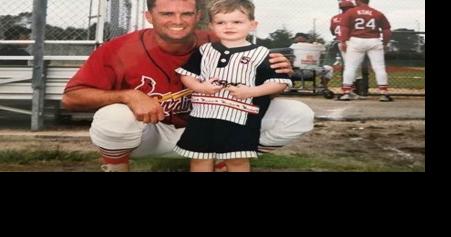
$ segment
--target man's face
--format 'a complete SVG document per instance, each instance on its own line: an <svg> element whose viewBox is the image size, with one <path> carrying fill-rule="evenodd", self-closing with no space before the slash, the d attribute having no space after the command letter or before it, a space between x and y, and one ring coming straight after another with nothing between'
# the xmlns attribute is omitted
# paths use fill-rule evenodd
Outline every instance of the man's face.
<svg viewBox="0 0 451 237"><path fill-rule="evenodd" d="M161 39L174 43L182 43L187 41L191 36L200 18L200 13L196 9L196 0L157 0L153 9L146 13L146 17L149 22L153 24L154 30Z"/></svg>

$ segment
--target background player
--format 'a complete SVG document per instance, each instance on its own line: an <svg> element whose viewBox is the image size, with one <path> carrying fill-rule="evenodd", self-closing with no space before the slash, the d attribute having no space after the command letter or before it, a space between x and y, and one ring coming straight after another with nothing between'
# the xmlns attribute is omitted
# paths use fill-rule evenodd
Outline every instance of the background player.
<svg viewBox="0 0 451 237"><path fill-rule="evenodd" d="M4 40L26 40L30 39L31 30L27 28L18 25L14 25L8 29L4 32ZM0 56L6 55L7 56L30 56L29 50L26 45L0 45ZM0 60L0 65L28 65L27 60Z"/></svg>
<svg viewBox="0 0 451 237"><path fill-rule="evenodd" d="M388 43L391 37L390 24L384 14L375 9L368 6L369 0L356 0L357 7L350 9L342 16L340 24L341 35L339 38L341 51L346 52L345 62L346 60L342 90L345 96L350 97L350 93L352 89L352 85L355 78L357 69L363 61L365 55L368 55L374 72L375 72L379 91L381 93L380 102L386 102L394 100L388 94L388 79L385 67L384 52L384 48Z"/></svg>
<svg viewBox="0 0 451 237"><path fill-rule="evenodd" d="M355 1L347 0L341 0L339 3L339 8L341 9L341 13L332 17L330 23L330 30L336 41L338 41L338 39L341 35L340 23L341 21L342 15L350 9L355 7L356 6L354 2ZM356 93L352 92L359 89L354 85L358 85L360 80L363 78L362 73L361 64L360 64L356 72L356 80L353 85L353 90L348 94L343 95L338 99L345 100L359 99L359 97ZM337 47L340 53L341 58L343 63L343 67L346 64L345 59L346 52L344 52L338 47Z"/></svg>

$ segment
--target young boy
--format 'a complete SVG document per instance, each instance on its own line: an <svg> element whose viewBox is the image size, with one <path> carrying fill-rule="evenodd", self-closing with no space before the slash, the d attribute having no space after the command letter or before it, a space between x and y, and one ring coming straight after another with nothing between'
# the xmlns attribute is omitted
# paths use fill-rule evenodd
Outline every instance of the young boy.
<svg viewBox="0 0 451 237"><path fill-rule="evenodd" d="M193 107L186 129L177 144L174 150L182 156L191 158L190 171L212 172L214 159L224 160L228 171L234 172L250 172L249 158L257 158L257 149L260 133L261 120L265 113L270 102L269 95L283 91L286 87L291 85L291 81L286 74L277 74L270 66L267 48L251 44L246 39L249 33L255 30L257 23L254 16L255 7L250 0L214 0L209 7L210 27L220 39L220 43L208 43L201 46L191 57L187 64L175 71L181 75L182 82L194 92L191 99Z"/></svg>

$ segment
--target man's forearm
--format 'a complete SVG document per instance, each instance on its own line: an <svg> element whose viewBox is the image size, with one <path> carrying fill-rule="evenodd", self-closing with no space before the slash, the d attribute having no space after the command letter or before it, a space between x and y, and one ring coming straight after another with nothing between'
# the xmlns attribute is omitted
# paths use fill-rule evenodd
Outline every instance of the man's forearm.
<svg viewBox="0 0 451 237"><path fill-rule="evenodd" d="M266 83L256 87L251 87L252 93L252 97L258 97L267 95L271 95L277 93L283 92L284 88L285 90L287 86L286 84L274 83Z"/></svg>
<svg viewBox="0 0 451 237"><path fill-rule="evenodd" d="M391 38L392 34L391 30L390 29L387 29L383 30L383 41L384 45L387 45L389 42Z"/></svg>
<svg viewBox="0 0 451 237"><path fill-rule="evenodd" d="M127 103L127 94L131 90L111 91L103 90L91 88L84 88L66 92L63 96L62 101L64 108L71 110L85 111L90 110L94 110L104 106L116 103Z"/></svg>
<svg viewBox="0 0 451 237"><path fill-rule="evenodd" d="M202 89L204 89L201 82L199 81L195 78L190 76L186 76L182 75L181 78L182 83L188 88L196 92L202 92Z"/></svg>
<svg viewBox="0 0 451 237"><path fill-rule="evenodd" d="M343 43L349 40L350 36L350 32L349 28L348 28L345 26L340 26L341 28L340 27L341 31L341 35L338 38L339 41Z"/></svg>

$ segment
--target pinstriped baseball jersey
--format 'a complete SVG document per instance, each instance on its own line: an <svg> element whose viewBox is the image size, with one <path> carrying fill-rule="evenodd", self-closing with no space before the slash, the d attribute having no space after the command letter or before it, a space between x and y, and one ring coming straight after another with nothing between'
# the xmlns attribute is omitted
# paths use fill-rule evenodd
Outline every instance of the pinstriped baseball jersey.
<svg viewBox="0 0 451 237"><path fill-rule="evenodd" d="M270 68L269 57L269 50L263 46L252 45L235 48L228 48L219 43L208 43L201 46L198 51L193 53L187 64L176 70L179 74L194 77L202 81L212 78L217 78L232 83L239 83L250 87L254 87L269 82L283 83L291 86L291 81L287 74L277 74L274 70ZM193 93L192 98L193 109L190 115L194 117L201 118L218 119L233 122L242 125L247 125L249 115L256 115L257 121L252 120L252 122L260 122L269 104L269 96L264 96L255 98L239 99L234 99L228 91L224 89L213 95L209 95L197 93Z"/></svg>

